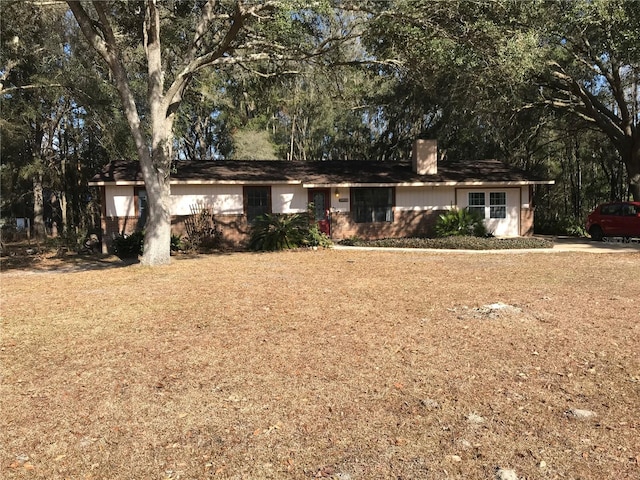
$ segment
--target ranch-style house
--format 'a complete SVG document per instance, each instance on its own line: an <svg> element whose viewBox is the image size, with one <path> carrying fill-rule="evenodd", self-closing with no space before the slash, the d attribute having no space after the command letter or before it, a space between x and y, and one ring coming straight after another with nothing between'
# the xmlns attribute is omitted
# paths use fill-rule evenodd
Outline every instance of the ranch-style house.
<svg viewBox="0 0 640 480"><path fill-rule="evenodd" d="M554 184L552 180L539 178L495 160L478 160L459 162L438 162L437 142L433 140L417 140L414 144L411 162L345 161L318 161L308 162L239 160L179 162L171 177L171 201L172 229L174 234L185 234L185 220L198 208L210 208L226 245L241 245L246 239L253 219L263 213L288 214L305 212L311 202L321 229L335 241L356 236L369 239L392 237L431 236L438 215L452 208L468 208L476 211L482 216L489 231L499 237L529 236L533 233L534 207L532 203L534 186ZM118 234L128 234L145 226L146 192L138 162L111 161L89 184L100 188L101 196L101 226L104 250Z"/></svg>

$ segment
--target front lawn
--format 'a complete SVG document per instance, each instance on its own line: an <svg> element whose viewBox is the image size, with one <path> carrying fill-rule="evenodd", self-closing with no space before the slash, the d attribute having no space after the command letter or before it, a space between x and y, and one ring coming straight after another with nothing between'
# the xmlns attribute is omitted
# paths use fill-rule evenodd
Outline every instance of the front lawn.
<svg viewBox="0 0 640 480"><path fill-rule="evenodd" d="M99 270L83 269L4 270L0 275L2 303L0 333L0 474L1 478L188 479L293 479L316 478L351 479L493 479L496 467L514 471L519 478L637 478L640 473L640 346L638 254L535 253L470 255L398 251L317 250L274 253L238 253L174 259L171 265L154 269L114 263Z"/></svg>

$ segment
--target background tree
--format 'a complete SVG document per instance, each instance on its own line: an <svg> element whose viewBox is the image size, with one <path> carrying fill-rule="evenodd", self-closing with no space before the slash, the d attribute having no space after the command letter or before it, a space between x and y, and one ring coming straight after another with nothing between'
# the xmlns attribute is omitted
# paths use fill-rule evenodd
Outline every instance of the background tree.
<svg viewBox="0 0 640 480"><path fill-rule="evenodd" d="M69 115L72 109L72 102L65 88L68 78L66 68L70 61L63 49L65 33L65 23L59 12L51 10L42 13L37 5L13 2L3 5L2 39L3 45L0 61L2 68L2 101L3 117L0 124L3 136L2 151L4 185L11 192L10 180L21 179L31 182L31 203L33 210L33 232L38 239L45 236L45 205L51 206L50 202L52 191L60 181L59 154L59 141L62 134L63 119ZM24 201L26 196L20 195Z"/></svg>
<svg viewBox="0 0 640 480"><path fill-rule="evenodd" d="M378 57L395 57L401 62L401 83L409 86L409 92L423 91L431 106L422 107L441 127L439 137L443 139L449 154L468 155L468 147L482 145L485 155L493 152L505 157L514 154L513 140L522 138L508 125L524 126L528 137L534 138L551 125L548 120L554 118L549 109L574 120L569 131L575 132L577 124L585 131L595 129L604 134L625 164L629 189L634 198L640 199L640 137L638 133L638 114L640 61L637 33L640 26L640 4L635 2L611 1L523 2L500 0L488 2L436 2L417 0L406 2L389 3L379 20L371 23L367 44ZM569 122L553 122L553 128L557 129ZM525 108L534 111L523 115Z"/></svg>
<svg viewBox="0 0 640 480"><path fill-rule="evenodd" d="M114 98L105 86L104 72L94 68L87 55L87 50L78 45L78 31L76 23L66 15L67 9L64 3L30 2L2 2L2 32L3 46L0 56L0 63L3 67L1 97L3 115L0 124L2 135L2 166L3 216L32 217L35 236L55 233L66 236L71 241L94 230L99 213L96 195L87 185L88 180L112 157L129 157L130 134L123 135L122 116L114 105Z"/></svg>

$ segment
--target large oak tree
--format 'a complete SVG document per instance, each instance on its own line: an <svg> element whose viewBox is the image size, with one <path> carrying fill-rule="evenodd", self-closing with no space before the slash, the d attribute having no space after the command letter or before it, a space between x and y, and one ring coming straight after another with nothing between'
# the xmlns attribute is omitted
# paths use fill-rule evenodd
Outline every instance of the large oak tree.
<svg viewBox="0 0 640 480"><path fill-rule="evenodd" d="M313 58L333 46L339 38L323 38L322 22L315 11L293 1L246 2L242 1L167 1L147 0L143 2L102 1L67 1L68 5L88 42L108 66L111 79L118 91L124 112L134 139L148 196L149 206L142 263L148 265L160 265L170 261L170 181L174 123L177 112L195 76L207 68L227 68L232 65L249 65L259 62L270 67L269 74L275 73L275 67L288 61ZM146 85L146 93L141 98L135 87L141 83ZM322 2L316 2L315 9L322 8Z"/></svg>

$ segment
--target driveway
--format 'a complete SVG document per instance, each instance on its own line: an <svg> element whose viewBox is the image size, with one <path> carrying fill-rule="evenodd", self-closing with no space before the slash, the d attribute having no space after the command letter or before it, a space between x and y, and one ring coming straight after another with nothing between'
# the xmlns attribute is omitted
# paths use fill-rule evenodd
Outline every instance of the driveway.
<svg viewBox="0 0 640 480"><path fill-rule="evenodd" d="M552 239L554 243L553 251L581 251L593 253L640 252L640 240L635 239L629 243L625 243L619 239L613 239L606 241L599 242L593 241L587 238L579 238L573 237L560 236L556 237L542 237Z"/></svg>

